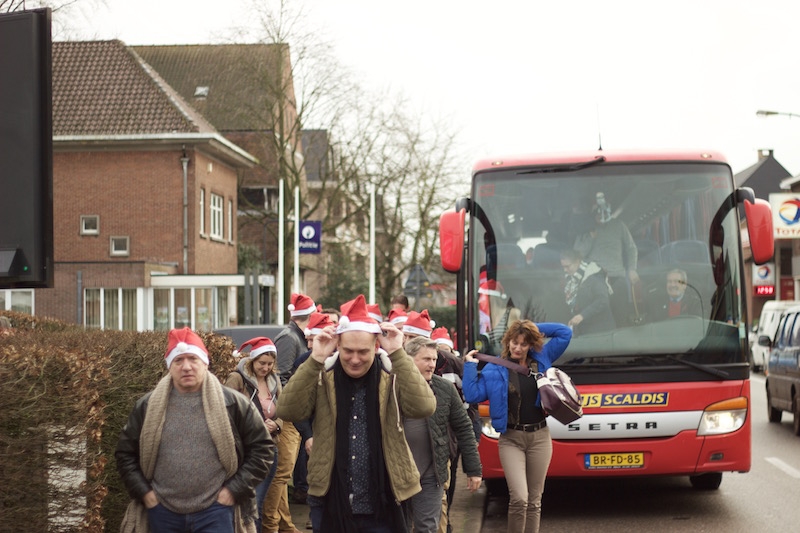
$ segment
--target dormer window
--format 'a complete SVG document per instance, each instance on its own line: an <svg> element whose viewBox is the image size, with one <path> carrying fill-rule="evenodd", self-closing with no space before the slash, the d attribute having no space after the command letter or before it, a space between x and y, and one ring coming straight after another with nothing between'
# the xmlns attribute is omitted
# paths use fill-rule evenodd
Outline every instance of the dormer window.
<svg viewBox="0 0 800 533"><path fill-rule="evenodd" d="M197 98L206 98L208 95L209 91L209 87L207 86L196 86L195 92L194 93L194 97Z"/></svg>

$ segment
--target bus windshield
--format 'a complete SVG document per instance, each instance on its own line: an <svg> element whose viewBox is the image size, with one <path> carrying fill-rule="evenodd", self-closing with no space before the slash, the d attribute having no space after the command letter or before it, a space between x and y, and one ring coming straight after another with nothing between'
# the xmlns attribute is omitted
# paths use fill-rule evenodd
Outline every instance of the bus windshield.
<svg viewBox="0 0 800 533"><path fill-rule="evenodd" d="M593 369L684 363L698 367L746 363L740 247L740 225L730 168L722 163L608 163L553 169L530 167L477 172L473 183L470 234L468 322L472 341L482 352L500 355L502 334L513 319L527 318L537 322L561 322L573 327L573 339L558 366Z"/></svg>

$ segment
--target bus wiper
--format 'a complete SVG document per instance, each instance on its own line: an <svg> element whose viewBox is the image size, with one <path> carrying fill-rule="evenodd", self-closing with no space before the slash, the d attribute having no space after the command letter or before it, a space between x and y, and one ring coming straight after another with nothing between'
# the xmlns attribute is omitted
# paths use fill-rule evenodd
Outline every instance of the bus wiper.
<svg viewBox="0 0 800 533"><path fill-rule="evenodd" d="M676 356L667 355L666 358L672 361L680 363L684 365L689 366L712 375L721 379L725 379L729 378L729 373L710 366L697 363L677 358Z"/></svg>
<svg viewBox="0 0 800 533"><path fill-rule="evenodd" d="M542 166L529 170L519 171L515 174L520 175L542 173L573 171L580 170L606 161L606 157L601 155L589 161L577 163L563 164Z"/></svg>

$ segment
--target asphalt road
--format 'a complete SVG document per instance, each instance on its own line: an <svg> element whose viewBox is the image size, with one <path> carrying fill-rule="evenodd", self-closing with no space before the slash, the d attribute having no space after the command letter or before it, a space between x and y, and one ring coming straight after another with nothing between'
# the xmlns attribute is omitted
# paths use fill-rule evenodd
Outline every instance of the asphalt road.
<svg viewBox="0 0 800 533"><path fill-rule="evenodd" d="M601 480L548 480L544 497L541 530L545 532L666 532L787 532L800 530L800 504L797 497L800 492L800 438L792 434L792 415L784 413L782 424L769 424L766 413L766 398L763 375L755 374L751 379L753 430L752 443L753 459L751 471L744 474L726 473L718 491L694 491L686 477ZM506 532L507 501L502 498L489 498L482 533Z"/></svg>

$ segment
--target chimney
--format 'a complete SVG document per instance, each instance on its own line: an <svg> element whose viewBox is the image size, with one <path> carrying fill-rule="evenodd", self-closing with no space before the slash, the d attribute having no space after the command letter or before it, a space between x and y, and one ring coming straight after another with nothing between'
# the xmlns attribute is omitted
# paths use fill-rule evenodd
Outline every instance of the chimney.
<svg viewBox="0 0 800 533"><path fill-rule="evenodd" d="M758 161L761 161L768 158L773 158L774 149L759 149L758 152Z"/></svg>

